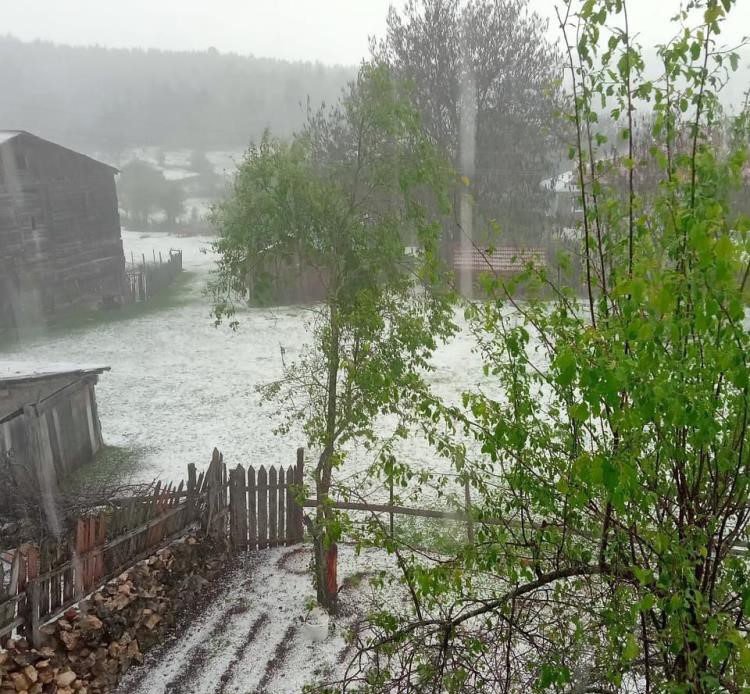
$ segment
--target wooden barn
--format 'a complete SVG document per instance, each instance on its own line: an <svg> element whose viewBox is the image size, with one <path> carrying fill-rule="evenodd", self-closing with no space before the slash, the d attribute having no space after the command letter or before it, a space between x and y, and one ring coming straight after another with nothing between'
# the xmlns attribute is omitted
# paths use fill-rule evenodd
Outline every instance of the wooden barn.
<svg viewBox="0 0 750 694"><path fill-rule="evenodd" d="M57 365L41 368L10 362L0 362L0 480L13 480L18 484L35 484L42 481L54 485L67 473L92 460L102 445L102 434L97 409L95 386L101 373L110 367L77 367Z"/></svg>
<svg viewBox="0 0 750 694"><path fill-rule="evenodd" d="M115 179L118 169L24 131L0 131L0 333L18 334L26 324L38 322L75 307L91 307L119 303L125 290L125 263L122 245Z"/></svg>

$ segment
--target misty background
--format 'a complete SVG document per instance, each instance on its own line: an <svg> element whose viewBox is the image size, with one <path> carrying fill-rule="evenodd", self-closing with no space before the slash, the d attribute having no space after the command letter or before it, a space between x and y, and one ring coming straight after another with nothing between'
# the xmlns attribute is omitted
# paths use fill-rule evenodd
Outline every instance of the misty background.
<svg viewBox="0 0 750 694"><path fill-rule="evenodd" d="M23 129L121 165L129 158L122 151L137 147L242 151L267 128L284 137L302 124L308 102L314 107L335 101L346 82L354 76L357 64L369 55L370 39L385 36L388 10L392 3L400 11L404 3L385 0L282 0L272 3L252 1L140 0L125 3L108 0L66 0L63 12L58 0L28 0L23 3L8 3L3 7L0 44L1 73L0 128ZM664 41L667 22L680 3L633 0L629 5L632 23L645 47ZM547 26L549 41L559 40L554 0L531 0L529 6ZM750 1L736 7L734 23L722 38L728 44L738 43L750 25ZM749 84L747 62L724 97L729 105L739 103Z"/></svg>

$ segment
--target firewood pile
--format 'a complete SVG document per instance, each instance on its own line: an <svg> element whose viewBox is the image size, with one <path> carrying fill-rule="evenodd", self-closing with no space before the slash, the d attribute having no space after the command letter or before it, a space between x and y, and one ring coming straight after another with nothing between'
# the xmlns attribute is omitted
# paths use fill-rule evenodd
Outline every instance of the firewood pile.
<svg viewBox="0 0 750 694"><path fill-rule="evenodd" d="M208 542L191 536L159 551L120 575L64 613L61 617L41 627L45 645L38 649L32 649L26 639L11 639L0 653L0 694L22 693L35 694L104 694L113 690L130 665L142 663L142 653L162 640L177 618L200 602L210 581L217 577L225 564L223 552Z"/></svg>

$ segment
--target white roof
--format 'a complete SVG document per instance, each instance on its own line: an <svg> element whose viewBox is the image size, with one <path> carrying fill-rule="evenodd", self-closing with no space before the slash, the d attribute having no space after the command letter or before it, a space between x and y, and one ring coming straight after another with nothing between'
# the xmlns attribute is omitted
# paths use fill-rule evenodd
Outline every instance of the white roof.
<svg viewBox="0 0 750 694"><path fill-rule="evenodd" d="M92 365L83 365L67 363L46 363L42 364L30 362L0 360L0 384L40 379L64 375L82 375L90 373L101 373L110 369L110 366Z"/></svg>
<svg viewBox="0 0 750 694"><path fill-rule="evenodd" d="M0 130L0 144L1 144L19 135L23 131L15 130Z"/></svg>

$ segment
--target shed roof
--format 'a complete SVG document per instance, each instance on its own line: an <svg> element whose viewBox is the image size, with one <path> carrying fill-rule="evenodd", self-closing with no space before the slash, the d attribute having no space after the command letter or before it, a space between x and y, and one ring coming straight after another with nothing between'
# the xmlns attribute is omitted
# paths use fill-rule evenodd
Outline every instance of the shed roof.
<svg viewBox="0 0 750 694"><path fill-rule="evenodd" d="M0 386L25 383L63 376L81 376L91 374L100 374L111 369L111 367L98 365L78 365L66 363L55 363L39 364L27 362L11 361L0 361Z"/></svg>
<svg viewBox="0 0 750 694"><path fill-rule="evenodd" d="M23 131L15 130L0 130L0 144L15 137L19 135Z"/></svg>
<svg viewBox="0 0 750 694"><path fill-rule="evenodd" d="M0 130L0 145L19 136L26 136L54 146L67 151L84 158L97 165L105 167L119 173L119 169L116 167L96 159L77 151L46 139L24 130Z"/></svg>

